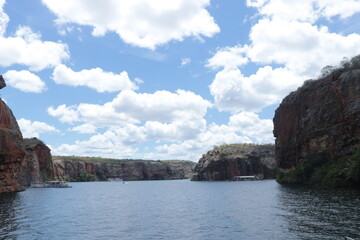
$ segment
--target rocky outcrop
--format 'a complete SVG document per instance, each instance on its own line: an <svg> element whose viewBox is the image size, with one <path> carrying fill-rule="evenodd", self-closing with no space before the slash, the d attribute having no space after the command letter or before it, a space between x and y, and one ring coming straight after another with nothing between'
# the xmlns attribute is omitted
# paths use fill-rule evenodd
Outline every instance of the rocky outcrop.
<svg viewBox="0 0 360 240"><path fill-rule="evenodd" d="M25 155L25 149L23 145L23 138L20 130L16 120L12 112L6 104L0 99L0 193L18 191L23 190L19 181L20 166L23 159ZM0 79L0 88L4 86L2 76Z"/></svg>
<svg viewBox="0 0 360 240"><path fill-rule="evenodd" d="M331 74L321 79L312 81L308 81L300 88L286 97L276 111L274 119L274 135L276 138L276 158L279 167L285 171L294 168L304 161L312 154L317 153L324 152L332 159L347 155L352 154L360 143L360 69L345 70L341 70L335 71Z"/></svg>
<svg viewBox="0 0 360 240"><path fill-rule="evenodd" d="M1 74L0 77L0 89L4 88L6 85L6 84Z"/></svg>
<svg viewBox="0 0 360 240"><path fill-rule="evenodd" d="M276 167L275 158L274 146L272 145L237 144L230 144L217 147L202 156L195 168L194 175L191 180L198 181L210 181L233 180L235 176L242 176L255 175L267 179L275 178L275 171Z"/></svg>
<svg viewBox="0 0 360 240"><path fill-rule="evenodd" d="M98 180L100 175L109 178L120 178L124 180L158 180L181 179L189 178L195 163L190 161L162 161L140 160L114 160L106 162L107 161L90 161L85 158L81 160L78 158L71 159L71 157L61 158L61 157L54 160L55 174L56 178L59 179L69 178L74 180L78 178L81 173L86 173L94 175Z"/></svg>
<svg viewBox="0 0 360 240"><path fill-rule="evenodd" d="M32 138L28 139L24 139L24 145L26 150L26 154L22 162L20 170L20 183L24 186L30 186L31 184L35 184L42 183L47 180L53 180L55 177L55 173L54 166L51 155L50 150L43 142L36 138Z"/></svg>

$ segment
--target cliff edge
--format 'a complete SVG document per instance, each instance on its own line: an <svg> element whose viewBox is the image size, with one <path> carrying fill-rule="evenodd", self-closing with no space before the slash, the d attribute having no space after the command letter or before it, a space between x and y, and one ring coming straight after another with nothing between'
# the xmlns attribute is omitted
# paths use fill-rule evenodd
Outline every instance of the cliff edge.
<svg viewBox="0 0 360 240"><path fill-rule="evenodd" d="M325 76L317 80L306 81L302 87L286 96L275 113L274 122L274 131L276 150L276 161L283 175L278 178L279 182L320 184L321 185L334 185L335 179L341 179L341 185L354 180L349 176L353 173L346 172L351 167L348 162L356 165L353 155L360 143L360 70L359 57L355 57L348 62L344 62L341 68L333 69Z"/></svg>
<svg viewBox="0 0 360 240"><path fill-rule="evenodd" d="M25 149L22 143L23 142L23 138L17 122L12 112L5 102L0 99L0 193L9 192L19 191L23 190L19 181L20 166L23 159L25 155ZM0 74L0 89L5 87L5 82Z"/></svg>

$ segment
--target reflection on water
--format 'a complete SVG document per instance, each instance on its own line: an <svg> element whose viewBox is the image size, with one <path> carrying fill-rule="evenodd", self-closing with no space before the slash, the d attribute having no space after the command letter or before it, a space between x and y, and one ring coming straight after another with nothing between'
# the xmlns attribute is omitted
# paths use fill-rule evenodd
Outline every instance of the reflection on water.
<svg viewBox="0 0 360 240"><path fill-rule="evenodd" d="M167 239L248 239L255 240L272 239L276 240L299 239L344 239L348 237L360 240L360 192L351 190L336 190L281 186L274 181L234 182L142 181L125 184L113 183L72 183L73 188L65 189L29 189L22 193L0 195L0 239L148 239L152 240Z"/></svg>
<svg viewBox="0 0 360 240"><path fill-rule="evenodd" d="M285 214L283 216L289 224L289 231L295 233L298 239L344 239L348 237L360 239L360 192L356 190L342 189L324 189L304 187L289 187L281 186L278 195L279 201L279 205Z"/></svg>
<svg viewBox="0 0 360 240"><path fill-rule="evenodd" d="M21 210L22 208L19 200L19 196L15 193L11 193L13 194L6 194L0 195L0 239L9 238L16 239L16 235L15 232L19 229L19 225L21 225L21 220L17 217L22 214L18 214Z"/></svg>

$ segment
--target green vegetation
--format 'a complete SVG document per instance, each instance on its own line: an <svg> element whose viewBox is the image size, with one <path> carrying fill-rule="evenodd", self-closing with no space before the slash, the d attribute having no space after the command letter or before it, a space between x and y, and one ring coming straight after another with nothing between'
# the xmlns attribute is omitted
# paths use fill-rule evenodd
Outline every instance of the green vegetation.
<svg viewBox="0 0 360 240"><path fill-rule="evenodd" d="M358 148L356 152L350 156L338 158L339 159L332 159L325 153L313 154L295 168L285 173L278 171L277 180L279 183L290 184L303 184L323 186L334 187L360 187L360 148Z"/></svg>
<svg viewBox="0 0 360 240"><path fill-rule="evenodd" d="M250 148L260 146L264 148L268 148L267 147L271 150L275 149L273 144L264 144L244 143L236 143L234 144L225 144L218 146L213 146L213 149L209 151L208 152L207 154L211 156L215 156L217 155L221 158L225 158L233 154L239 154L243 153Z"/></svg>
<svg viewBox="0 0 360 240"><path fill-rule="evenodd" d="M80 182L84 182L95 181L96 179L95 175L89 173L83 172L81 173L80 173L76 180L76 181Z"/></svg>
<svg viewBox="0 0 360 240"><path fill-rule="evenodd" d="M343 61L340 62L340 66L335 67L333 66L327 66L322 69L321 72L320 78L322 78L330 75L335 74L337 75L342 73L343 72L360 68L360 55L359 55L350 59L344 58Z"/></svg>
<svg viewBox="0 0 360 240"><path fill-rule="evenodd" d="M236 143L232 144L223 144L219 146L213 146L213 150L217 150L232 149L237 149L250 147L259 146L267 146L272 148L275 146L272 144L265 144L247 143Z"/></svg>
<svg viewBox="0 0 360 240"><path fill-rule="evenodd" d="M141 162L146 161L153 161L154 163L154 160L150 160L132 159L116 159L110 158L92 157L73 156L52 156L53 160L59 160L78 161L82 161L92 163L113 163L132 162L137 161Z"/></svg>
<svg viewBox="0 0 360 240"><path fill-rule="evenodd" d="M99 181L107 181L108 180L103 171L99 170L95 172L96 176Z"/></svg>
<svg viewBox="0 0 360 240"><path fill-rule="evenodd" d="M72 156L52 156L53 161L54 160L58 160L77 161L81 161L91 163L109 163L116 164L130 162L157 162L170 163L174 163L184 161L188 162L187 161L191 162L193 161L185 160L153 160L133 159L118 159L110 158L92 157Z"/></svg>

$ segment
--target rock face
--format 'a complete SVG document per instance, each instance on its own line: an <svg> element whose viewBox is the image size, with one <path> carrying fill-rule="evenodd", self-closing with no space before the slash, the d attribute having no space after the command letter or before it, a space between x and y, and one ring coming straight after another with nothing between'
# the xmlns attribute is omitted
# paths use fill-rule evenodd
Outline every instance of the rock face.
<svg viewBox="0 0 360 240"><path fill-rule="evenodd" d="M286 97L276 111L274 119L274 135L276 138L276 158L279 167L284 170L291 169L295 167L306 159L310 154L322 152L326 152L332 158L351 154L360 143L360 70L350 70L341 72L334 73L322 79L307 82L300 88Z"/></svg>
<svg viewBox="0 0 360 240"><path fill-rule="evenodd" d="M120 178L124 180L157 180L180 179L189 178L195 163L190 161L158 161L136 160L117 161L115 160L111 162L91 162L84 160L72 159L60 159L62 158L54 160L55 174L56 179L63 179L65 176L72 179L76 179L83 172L97 176L100 174L105 176L107 178Z"/></svg>
<svg viewBox="0 0 360 240"><path fill-rule="evenodd" d="M275 178L275 171L276 167L275 158L275 150L273 145L260 145L238 144L232 144L230 145L225 145L217 147L205 154L203 156L195 167L194 175L191 180L198 181L210 181L233 180L235 176L242 176L255 175L267 179Z"/></svg>
<svg viewBox="0 0 360 240"><path fill-rule="evenodd" d="M43 182L47 180L53 180L55 177L55 173L54 166L51 155L50 150L44 143L36 138L29 139L24 139L24 143L26 151L26 154L22 162L20 170L20 183L24 186L29 186L33 183L37 184Z"/></svg>
<svg viewBox="0 0 360 240"><path fill-rule="evenodd" d="M23 190L19 182L20 165L25 155L25 149L23 145L23 138L20 130L16 120L12 112L4 102L0 98L0 193L18 191ZM4 86L2 77L0 79L0 86Z"/></svg>
<svg viewBox="0 0 360 240"><path fill-rule="evenodd" d="M6 84L1 74L0 77L0 89L4 88L6 85Z"/></svg>

